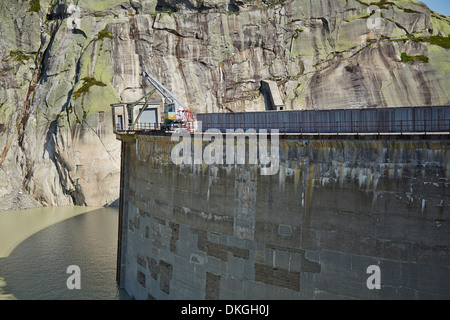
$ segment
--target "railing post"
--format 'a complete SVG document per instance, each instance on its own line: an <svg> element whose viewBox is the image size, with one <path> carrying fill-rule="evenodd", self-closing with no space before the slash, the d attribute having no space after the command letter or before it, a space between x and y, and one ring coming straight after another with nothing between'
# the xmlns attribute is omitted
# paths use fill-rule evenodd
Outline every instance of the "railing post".
<svg viewBox="0 0 450 320"><path fill-rule="evenodd" d="M401 120L401 135L403 135L403 120Z"/></svg>
<svg viewBox="0 0 450 320"><path fill-rule="evenodd" d="M337 135L339 135L339 121L336 121Z"/></svg>

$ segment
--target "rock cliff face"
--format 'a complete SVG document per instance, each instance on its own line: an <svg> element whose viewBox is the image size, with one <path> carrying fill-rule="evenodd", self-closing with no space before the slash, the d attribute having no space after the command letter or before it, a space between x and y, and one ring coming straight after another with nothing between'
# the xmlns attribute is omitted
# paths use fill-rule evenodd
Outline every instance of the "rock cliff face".
<svg viewBox="0 0 450 320"><path fill-rule="evenodd" d="M182 0L100 1L10 0L0 3L0 181L0 209L22 208L40 205L60 205L83 204L94 206L109 205L118 199L120 144L112 133L110 104L121 101L134 101L151 89L139 74L144 69L157 77L195 112L255 111L265 109L264 95L260 92L262 80L275 81L287 109L358 108L449 104L450 72L449 38L450 18L431 11L423 4L415 0L370 2L361 0Z"/></svg>

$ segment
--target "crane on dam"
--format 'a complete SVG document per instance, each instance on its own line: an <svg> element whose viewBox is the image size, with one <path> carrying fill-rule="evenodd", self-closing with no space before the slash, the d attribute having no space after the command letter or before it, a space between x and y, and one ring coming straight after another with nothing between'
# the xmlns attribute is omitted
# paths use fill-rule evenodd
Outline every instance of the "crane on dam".
<svg viewBox="0 0 450 320"><path fill-rule="evenodd" d="M164 121L161 126L166 129L187 129L189 132L194 130L195 119L193 114L188 107L187 107L169 90L162 84L152 75L146 71L144 69L141 74L146 78L159 93L165 98L163 118L164 116Z"/></svg>
<svg viewBox="0 0 450 320"><path fill-rule="evenodd" d="M136 101L132 102L119 103L111 104L113 112L113 117L116 131L127 131L134 132L138 130L153 131L160 131L165 132L186 130L190 132L194 132L196 128L196 120L193 113L168 89L147 71L143 70L141 74L154 87L152 91L146 94ZM160 113L160 104L149 100L157 90L163 97L164 105Z"/></svg>

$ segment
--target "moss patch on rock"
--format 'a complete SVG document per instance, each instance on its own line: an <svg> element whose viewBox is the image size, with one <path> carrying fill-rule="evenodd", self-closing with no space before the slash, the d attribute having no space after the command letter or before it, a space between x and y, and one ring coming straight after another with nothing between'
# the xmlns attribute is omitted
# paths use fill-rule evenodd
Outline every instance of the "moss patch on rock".
<svg viewBox="0 0 450 320"><path fill-rule="evenodd" d="M448 49L450 48L450 36L445 36L447 37L437 35L436 36L424 37L415 37L411 36L407 38L399 39L395 39L392 41L405 41L410 40L416 42L424 42L432 44L437 45L443 48Z"/></svg>
<svg viewBox="0 0 450 320"><path fill-rule="evenodd" d="M431 36L427 38L419 38L419 41L427 42L433 44L443 47L443 48L448 49L450 48L450 36L445 37L441 36Z"/></svg>
<svg viewBox="0 0 450 320"><path fill-rule="evenodd" d="M38 13L41 7L40 2L39 0L35 0L31 1L31 7L27 10L30 12L34 12Z"/></svg>
<svg viewBox="0 0 450 320"><path fill-rule="evenodd" d="M112 39L114 38L110 31L104 29L100 31L99 32L94 40L95 41L97 41L102 40L106 38L107 39Z"/></svg>
<svg viewBox="0 0 450 320"><path fill-rule="evenodd" d="M414 56L410 56L405 53L402 53L401 56L401 61L406 63L417 60L421 61L425 63L427 63L429 62L429 58L427 56L421 55Z"/></svg>
<svg viewBox="0 0 450 320"><path fill-rule="evenodd" d="M10 51L9 55L13 60L22 64L24 64L29 60L33 57L32 56L22 53L24 52L18 51Z"/></svg>
<svg viewBox="0 0 450 320"><path fill-rule="evenodd" d="M73 93L73 97L76 99L84 95L89 92L90 88L93 86L99 86L103 87L107 86L106 84L101 81L97 81L95 78L91 77L85 77L82 79L83 83L84 81L83 86Z"/></svg>

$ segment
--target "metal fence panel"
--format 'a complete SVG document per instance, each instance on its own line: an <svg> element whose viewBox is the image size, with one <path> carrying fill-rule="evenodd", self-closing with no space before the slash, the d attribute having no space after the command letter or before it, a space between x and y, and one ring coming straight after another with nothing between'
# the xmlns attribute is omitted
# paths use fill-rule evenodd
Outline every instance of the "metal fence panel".
<svg viewBox="0 0 450 320"><path fill-rule="evenodd" d="M235 113L234 126L234 128L235 130L240 128L243 129L244 129L245 118L245 114L243 113Z"/></svg>
<svg viewBox="0 0 450 320"><path fill-rule="evenodd" d="M295 112L285 111L281 111L277 113L277 121L280 126L279 131L280 129L280 133L289 133L293 131L291 131L295 126L296 121L295 117L296 113Z"/></svg>
<svg viewBox="0 0 450 320"><path fill-rule="evenodd" d="M280 132L293 133L297 133L301 132L302 118L302 111L296 110L292 110L294 111L285 111L279 112L278 118L279 122L282 127L280 128Z"/></svg>
<svg viewBox="0 0 450 320"><path fill-rule="evenodd" d="M245 131L249 130L247 129L252 129L255 125L255 116L254 112L246 112L248 113L244 113L244 122L241 128Z"/></svg>
<svg viewBox="0 0 450 320"><path fill-rule="evenodd" d="M360 132L358 133L375 133L379 132L378 123L378 118L377 109L361 109L359 114L360 120L359 118Z"/></svg>
<svg viewBox="0 0 450 320"><path fill-rule="evenodd" d="M395 125L394 132L398 132L402 133L413 132L414 128L413 117L413 112L412 108L408 107L404 107L400 108L395 108L394 111L395 121Z"/></svg>
<svg viewBox="0 0 450 320"><path fill-rule="evenodd" d="M197 123L200 124L201 122L201 129L199 126L199 130L204 131L203 125L209 122L207 121L209 120L210 114L197 114Z"/></svg>
<svg viewBox="0 0 450 320"><path fill-rule="evenodd" d="M268 129L267 126L267 118L269 114L268 112L254 112L254 121L253 128L258 132L262 129Z"/></svg>
<svg viewBox="0 0 450 320"><path fill-rule="evenodd" d="M439 132L450 131L450 108L438 107L432 109L432 126L434 130L435 131Z"/></svg>
<svg viewBox="0 0 450 320"><path fill-rule="evenodd" d="M291 132L296 133L301 133L302 131L303 112L304 111L296 111L293 115L293 119L294 123L291 125L289 125ZM290 118L289 116L288 114L288 118Z"/></svg>
<svg viewBox="0 0 450 320"><path fill-rule="evenodd" d="M432 111L431 107L415 107L414 109L413 107L414 113L414 124L415 126L414 131L417 132L430 132L431 126Z"/></svg>
<svg viewBox="0 0 450 320"><path fill-rule="evenodd" d="M360 133L360 110L358 109L350 109L345 111L350 114L351 122L351 127L349 128L350 132L346 131L346 133Z"/></svg>
<svg viewBox="0 0 450 320"><path fill-rule="evenodd" d="M316 111L311 110L307 110L302 112L301 119L301 133L317 133L318 129L316 124L316 120L315 115L316 117Z"/></svg>
<svg viewBox="0 0 450 320"><path fill-rule="evenodd" d="M450 132L450 106L437 106L435 107L413 107L370 109L311 110L302 110L255 112L223 113L197 114L197 120L203 122L203 131L213 128L219 128L223 133L228 129L242 129L246 131L253 128L257 131L263 129L277 129L282 133L310 133L314 134L327 133L356 133L397 133L420 132Z"/></svg>
<svg viewBox="0 0 450 320"><path fill-rule="evenodd" d="M377 109L377 113L378 129L379 132L395 132L395 114L394 109L390 108L383 108L381 109Z"/></svg>
<svg viewBox="0 0 450 320"><path fill-rule="evenodd" d="M280 123L279 122L278 112L277 112L272 111L267 113L266 124L266 129L270 131L271 130L275 129L279 129L279 131L281 126L282 128L282 124Z"/></svg>
<svg viewBox="0 0 450 320"><path fill-rule="evenodd" d="M317 110L315 116L315 120L317 125L317 129L319 133L330 133L331 130L330 125L330 113L334 114L336 112L332 112L329 110Z"/></svg>
<svg viewBox="0 0 450 320"><path fill-rule="evenodd" d="M217 119L217 129L218 129L222 132L226 132L227 126L229 126L230 117L226 116L227 115L223 113L219 113Z"/></svg>
<svg viewBox="0 0 450 320"><path fill-rule="evenodd" d="M355 128L354 124L352 120L352 110L346 109L340 113L340 114L339 118L337 120L340 124L338 129L340 133L350 133L355 132L354 129Z"/></svg>
<svg viewBox="0 0 450 320"><path fill-rule="evenodd" d="M211 122L210 127L209 125L207 129L217 129L219 126L219 117L222 115L220 114L212 114L211 117Z"/></svg>

